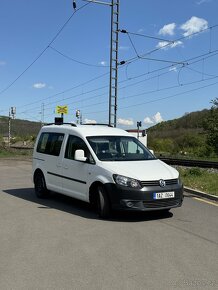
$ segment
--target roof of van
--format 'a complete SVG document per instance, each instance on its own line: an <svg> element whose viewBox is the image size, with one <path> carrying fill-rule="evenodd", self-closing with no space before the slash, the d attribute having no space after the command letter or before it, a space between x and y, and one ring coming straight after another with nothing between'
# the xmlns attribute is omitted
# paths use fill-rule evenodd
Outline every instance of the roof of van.
<svg viewBox="0 0 218 290"><path fill-rule="evenodd" d="M131 134L122 129L107 126L106 124L105 126L99 125L74 125L67 124L59 125L51 124L53 125L49 125L43 126L42 131L56 132L63 133L75 134L86 137L89 136L104 136L108 135L119 136L132 136Z"/></svg>

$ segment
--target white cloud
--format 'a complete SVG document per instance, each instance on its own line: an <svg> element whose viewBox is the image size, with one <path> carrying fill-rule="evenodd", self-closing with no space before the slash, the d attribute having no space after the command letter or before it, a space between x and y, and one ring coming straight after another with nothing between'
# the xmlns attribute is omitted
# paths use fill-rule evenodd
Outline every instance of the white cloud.
<svg viewBox="0 0 218 290"><path fill-rule="evenodd" d="M0 61L0 66L2 66L6 65L6 62L1 60Z"/></svg>
<svg viewBox="0 0 218 290"><path fill-rule="evenodd" d="M129 47L127 46L119 46L119 50L125 51L129 50Z"/></svg>
<svg viewBox="0 0 218 290"><path fill-rule="evenodd" d="M150 125L148 124L153 124L154 123L151 119L150 117L146 117L143 121L145 124Z"/></svg>
<svg viewBox="0 0 218 290"><path fill-rule="evenodd" d="M177 68L178 67L174 66L170 68L169 67L169 71L171 71L178 72Z"/></svg>
<svg viewBox="0 0 218 290"><path fill-rule="evenodd" d="M183 42L181 41L175 41L171 43L166 41L161 41L157 44L156 48L159 48L167 50L167 49L174 48L178 46L182 46L183 44Z"/></svg>
<svg viewBox="0 0 218 290"><path fill-rule="evenodd" d="M169 46L172 48L174 48L178 46L182 46L183 44L183 42L181 41L175 41Z"/></svg>
<svg viewBox="0 0 218 290"><path fill-rule="evenodd" d="M211 2L211 0L200 0L196 2L196 4L201 5L202 4Z"/></svg>
<svg viewBox="0 0 218 290"><path fill-rule="evenodd" d="M145 29L141 28L136 32L141 33L145 32L144 31L144 30Z"/></svg>
<svg viewBox="0 0 218 290"><path fill-rule="evenodd" d="M133 120L129 119L125 119L119 118L118 120L118 124L127 126L131 126L135 124L134 123Z"/></svg>
<svg viewBox="0 0 218 290"><path fill-rule="evenodd" d="M160 113L161 112L158 112L152 117L155 123L159 123L163 121L163 119Z"/></svg>
<svg viewBox="0 0 218 290"><path fill-rule="evenodd" d="M171 23L166 25L165 25L159 30L159 34L162 35L169 35L171 36L175 34L175 31L174 33L176 26L176 24L175 23Z"/></svg>
<svg viewBox="0 0 218 290"><path fill-rule="evenodd" d="M98 122L96 120L86 119L84 121L85 124L95 124Z"/></svg>
<svg viewBox="0 0 218 290"><path fill-rule="evenodd" d="M106 66L107 64L107 62L105 61L101 61L99 64L103 66Z"/></svg>
<svg viewBox="0 0 218 290"><path fill-rule="evenodd" d="M204 29L207 29L208 27L208 21L205 20L205 19L192 16L189 20L180 26L181 29L184 30L183 36L189 36L194 33L197 33Z"/></svg>
<svg viewBox="0 0 218 290"><path fill-rule="evenodd" d="M35 83L34 85L33 83L33 88L40 89L47 87L46 86L46 84L44 83Z"/></svg>
<svg viewBox="0 0 218 290"><path fill-rule="evenodd" d="M150 125L159 123L163 121L163 119L160 113L161 112L157 112L156 114L151 117L145 117L143 121L145 123L143 124Z"/></svg>
<svg viewBox="0 0 218 290"><path fill-rule="evenodd" d="M160 41L156 46L156 48L167 49L169 48L170 44L169 42L165 41Z"/></svg>

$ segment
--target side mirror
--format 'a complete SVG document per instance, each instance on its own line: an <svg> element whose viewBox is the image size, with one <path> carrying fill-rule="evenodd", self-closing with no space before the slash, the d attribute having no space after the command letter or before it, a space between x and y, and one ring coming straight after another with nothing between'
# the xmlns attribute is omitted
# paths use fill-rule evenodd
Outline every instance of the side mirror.
<svg viewBox="0 0 218 290"><path fill-rule="evenodd" d="M154 155L154 151L151 149L148 150Z"/></svg>
<svg viewBox="0 0 218 290"><path fill-rule="evenodd" d="M85 157L85 153L84 150L79 149L75 151L75 155L74 158L76 161L85 162L87 159L87 157Z"/></svg>

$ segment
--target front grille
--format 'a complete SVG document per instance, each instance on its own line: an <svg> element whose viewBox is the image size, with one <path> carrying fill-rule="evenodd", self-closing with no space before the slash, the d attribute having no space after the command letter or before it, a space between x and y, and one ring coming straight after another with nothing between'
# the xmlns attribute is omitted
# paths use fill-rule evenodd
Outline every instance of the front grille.
<svg viewBox="0 0 218 290"><path fill-rule="evenodd" d="M178 199L172 199L170 200L163 200L147 201L143 201L143 204L145 208L160 208L176 206L180 203L180 200Z"/></svg>
<svg viewBox="0 0 218 290"><path fill-rule="evenodd" d="M159 181L160 180L156 180L152 181L141 181L142 186L144 187L159 186L160 186ZM168 179L170 180L165 180L166 186L173 185L179 184L178 183L178 179Z"/></svg>

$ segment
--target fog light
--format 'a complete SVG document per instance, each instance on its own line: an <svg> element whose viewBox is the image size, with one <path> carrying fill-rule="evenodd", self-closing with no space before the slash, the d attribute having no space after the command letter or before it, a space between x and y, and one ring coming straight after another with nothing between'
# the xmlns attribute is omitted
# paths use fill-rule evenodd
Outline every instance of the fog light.
<svg viewBox="0 0 218 290"><path fill-rule="evenodd" d="M128 201L127 203L126 201L126 206L131 208L132 207L135 205L130 201Z"/></svg>

